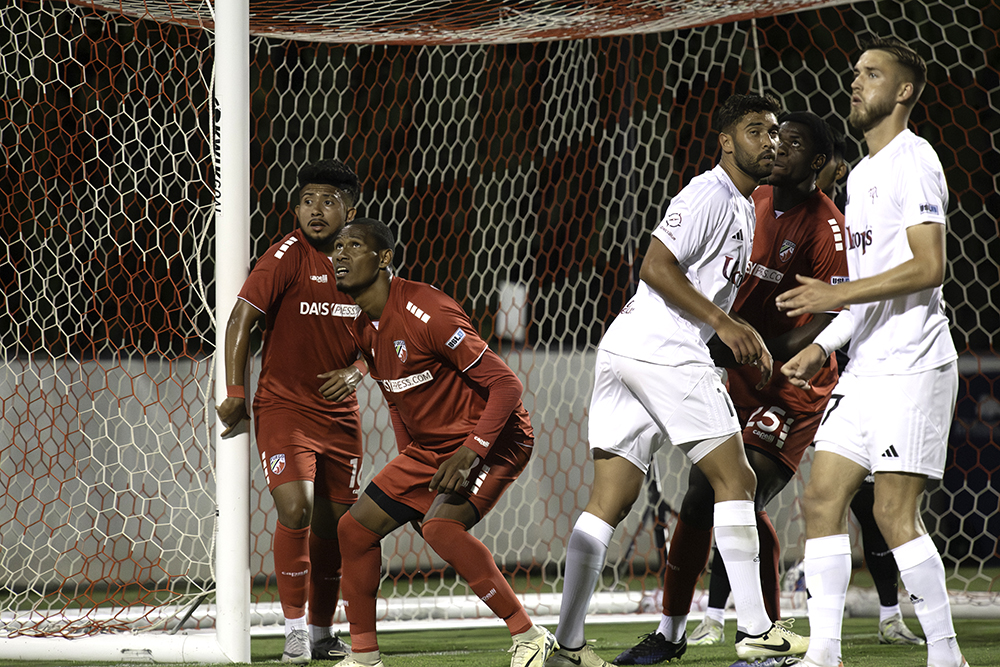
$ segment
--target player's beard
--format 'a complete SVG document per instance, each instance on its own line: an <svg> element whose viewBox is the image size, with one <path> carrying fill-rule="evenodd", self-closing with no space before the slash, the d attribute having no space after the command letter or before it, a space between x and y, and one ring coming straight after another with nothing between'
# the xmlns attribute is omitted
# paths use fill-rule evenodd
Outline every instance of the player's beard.
<svg viewBox="0 0 1000 667"><path fill-rule="evenodd" d="M873 100L872 102L852 107L849 113L848 122L854 127L865 132L877 125L880 121L891 114L895 106L895 101L891 100Z"/></svg>
<svg viewBox="0 0 1000 667"><path fill-rule="evenodd" d="M742 171L759 181L762 180L770 175L772 167L760 165L760 162L765 152L752 156L749 152L745 151L734 142L734 156L737 167ZM772 152L771 160L774 157Z"/></svg>

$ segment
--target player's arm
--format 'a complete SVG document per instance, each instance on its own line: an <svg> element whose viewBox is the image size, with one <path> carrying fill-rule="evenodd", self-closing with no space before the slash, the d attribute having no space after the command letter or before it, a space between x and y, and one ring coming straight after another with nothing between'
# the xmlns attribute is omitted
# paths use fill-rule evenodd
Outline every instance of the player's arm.
<svg viewBox="0 0 1000 667"><path fill-rule="evenodd" d="M227 436L240 422L248 417L244 384L250 344L250 335L252 327L257 320L263 316L262 312L242 299L237 299L227 324L225 343L225 364L227 391L227 398L216 407L219 418L228 427L222 432L223 437Z"/></svg>
<svg viewBox="0 0 1000 667"><path fill-rule="evenodd" d="M363 378L368 372L368 367L364 360L359 358L350 366L320 374L316 377L324 381L319 391L328 401L341 401L353 394Z"/></svg>
<svg viewBox="0 0 1000 667"><path fill-rule="evenodd" d="M731 317L695 288L687 278L673 253L657 238L653 237L640 270L640 278L659 294L663 299L712 327L727 346L732 350L735 359L739 364L758 363L762 373L762 384L769 380L772 366L771 355L758 333L750 326Z"/></svg>
<svg viewBox="0 0 1000 667"><path fill-rule="evenodd" d="M464 484L478 456L485 457L490 447L496 440L519 404L523 390L523 384L504 362L491 350L487 348L477 363L465 371L465 375L474 383L485 389L488 395L485 407L476 426L453 456L443 463L432 479L429 488L441 492L453 492Z"/></svg>
<svg viewBox="0 0 1000 667"><path fill-rule="evenodd" d="M390 418L396 442L397 452L402 453L413 441L412 437L409 433L404 423L396 405L388 403Z"/></svg>
<svg viewBox="0 0 1000 667"><path fill-rule="evenodd" d="M864 278L834 285L802 276L795 276L802 285L777 296L777 307L792 318L804 313L818 313L834 310L849 305L886 300L939 286L943 283L945 268L945 226L937 222L926 222L907 228L907 241L913 257L884 272Z"/></svg>

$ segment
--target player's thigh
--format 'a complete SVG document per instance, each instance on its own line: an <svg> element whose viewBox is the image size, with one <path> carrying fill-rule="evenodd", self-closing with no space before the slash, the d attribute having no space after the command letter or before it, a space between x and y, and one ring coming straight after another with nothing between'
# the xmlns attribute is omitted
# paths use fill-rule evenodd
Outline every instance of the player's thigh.
<svg viewBox="0 0 1000 667"><path fill-rule="evenodd" d="M326 435L317 453L315 475L315 493L317 499L322 498L341 505L351 505L359 497L362 472L362 433L360 415L356 412L336 420L327 426Z"/></svg>
<svg viewBox="0 0 1000 667"><path fill-rule="evenodd" d="M517 479L527 467L533 448L526 443L522 443L511 438L500 438L491 448L487 455L473 465L467 482L456 494L466 498L471 506L475 508L479 520L492 510L506 491Z"/></svg>
<svg viewBox="0 0 1000 667"><path fill-rule="evenodd" d="M809 477L804 494L804 504L807 538L820 537L845 533L847 529L847 513L850 502L856 490L868 473L867 469L851 459L829 451L817 451L812 464Z"/></svg>
<svg viewBox="0 0 1000 667"><path fill-rule="evenodd" d="M778 462L792 474L796 471L807 448L812 444L821 420L823 416L822 412L807 413L792 410L780 405L770 403L751 409L741 407L737 408L744 426L742 434L744 443L748 448L759 450Z"/></svg>
<svg viewBox="0 0 1000 667"><path fill-rule="evenodd" d="M790 469L782 461L763 451L752 447L745 447L748 461L755 474L757 482L755 497L755 509L762 512L768 503L784 489L795 473Z"/></svg>
<svg viewBox="0 0 1000 667"><path fill-rule="evenodd" d="M599 349L597 354L595 382L588 414L588 435L589 447L593 455L600 451L615 455L630 462L645 475L653 455L662 443L662 427L655 420L650 411L632 391L623 379L621 365L630 361ZM661 368L651 364L647 364L651 371Z"/></svg>
<svg viewBox="0 0 1000 667"><path fill-rule="evenodd" d="M594 481L591 487L591 494L586 507L587 512L596 516L612 526L616 526L630 511L639 494L645 479L645 471L637 466L632 461L610 452L594 450Z"/></svg>
<svg viewBox="0 0 1000 667"><path fill-rule="evenodd" d="M954 411L958 382L957 365L953 363L936 369L907 375L887 376L867 378L865 395L871 398L880 397L880 404L864 406L870 426L870 447L873 473L890 472L907 473L937 479L942 477L947 456L947 442Z"/></svg>

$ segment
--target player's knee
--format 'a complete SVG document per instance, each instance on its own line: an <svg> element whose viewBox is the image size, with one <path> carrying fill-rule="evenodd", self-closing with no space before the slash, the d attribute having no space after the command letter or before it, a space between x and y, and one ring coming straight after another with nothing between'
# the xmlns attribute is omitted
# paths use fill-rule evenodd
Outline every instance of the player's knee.
<svg viewBox="0 0 1000 667"><path fill-rule="evenodd" d="M630 512L639 495L626 490L618 489L612 490L602 489L600 493L593 494L585 510L613 527L617 526Z"/></svg>
<svg viewBox="0 0 1000 667"><path fill-rule="evenodd" d="M422 536L429 546L439 555L447 551L449 544L453 542L455 531L465 532L465 526L456 520L449 519L433 518L424 522L422 528Z"/></svg>
<svg viewBox="0 0 1000 667"><path fill-rule="evenodd" d="M347 559L359 556L372 547L380 542L381 536L367 528L357 521L350 513L346 513L339 522L337 530L342 558Z"/></svg>
<svg viewBox="0 0 1000 667"><path fill-rule="evenodd" d="M276 505L278 520L282 525L291 530L297 530L310 526L312 514L311 508L302 502L285 502Z"/></svg>

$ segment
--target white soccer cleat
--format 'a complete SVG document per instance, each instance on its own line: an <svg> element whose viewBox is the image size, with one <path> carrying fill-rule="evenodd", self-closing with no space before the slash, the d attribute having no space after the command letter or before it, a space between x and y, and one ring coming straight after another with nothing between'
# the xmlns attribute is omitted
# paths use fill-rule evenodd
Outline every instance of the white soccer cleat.
<svg viewBox="0 0 1000 667"><path fill-rule="evenodd" d="M904 622L902 615L897 613L893 616L881 621L878 628L878 640L880 644L911 645L925 645L925 640L911 632Z"/></svg>
<svg viewBox="0 0 1000 667"><path fill-rule="evenodd" d="M384 664L379 657L377 661L373 664L364 663L357 661L353 656L349 656L337 664L333 667L384 667Z"/></svg>
<svg viewBox="0 0 1000 667"><path fill-rule="evenodd" d="M297 629L286 635L284 650L281 658L281 662L295 664L307 664L311 659L311 650L309 634L307 630L301 629Z"/></svg>
<svg viewBox="0 0 1000 667"><path fill-rule="evenodd" d="M723 643L725 639L724 624L714 620L706 616L690 635L687 642L688 646L702 646L715 645Z"/></svg>
<svg viewBox="0 0 1000 667"><path fill-rule="evenodd" d="M545 663L544 667L615 667L610 663L606 662L595 653L590 645L586 645L578 651L571 651L561 648L556 650L552 655Z"/></svg>
<svg viewBox="0 0 1000 667"><path fill-rule="evenodd" d="M802 654L808 650L809 638L798 635L791 631L790 627L793 621L775 621L769 630L757 636L752 636L737 630L736 643L735 647L737 654L741 659L746 660Z"/></svg>
<svg viewBox="0 0 1000 667"><path fill-rule="evenodd" d="M530 630L517 636L520 638L515 640L509 652L513 653L511 660L511 667L543 667L548 659L558 647L558 643L554 635L541 626L535 625Z"/></svg>

